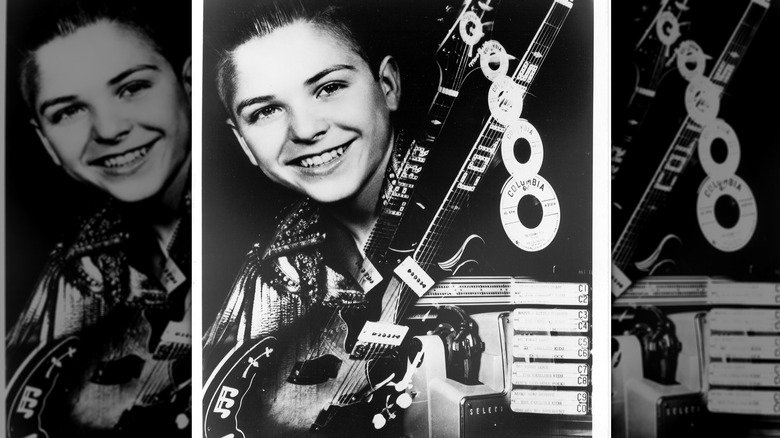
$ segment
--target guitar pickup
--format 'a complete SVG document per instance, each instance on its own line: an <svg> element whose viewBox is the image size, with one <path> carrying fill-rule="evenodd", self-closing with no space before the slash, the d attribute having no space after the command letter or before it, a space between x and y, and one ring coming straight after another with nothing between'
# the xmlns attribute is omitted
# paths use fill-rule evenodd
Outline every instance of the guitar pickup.
<svg viewBox="0 0 780 438"><path fill-rule="evenodd" d="M356 360L371 359L379 357L399 346L403 341L408 331L408 327L399 325L367 321L358 336L357 341L350 355L350 359Z"/></svg>

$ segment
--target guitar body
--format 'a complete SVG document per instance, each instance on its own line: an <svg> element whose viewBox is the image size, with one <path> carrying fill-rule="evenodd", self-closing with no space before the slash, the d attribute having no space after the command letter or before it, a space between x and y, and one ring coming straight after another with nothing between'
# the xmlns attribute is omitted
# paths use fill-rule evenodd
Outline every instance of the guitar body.
<svg viewBox="0 0 780 438"><path fill-rule="evenodd" d="M69 337L52 344L43 346L34 351L10 383L6 398L6 429L8 438L33 436L54 437L56 431L55 426L61 424L56 416L50 420L50 414L59 414L58 409L48 409L52 392L58 387L58 383L62 378L63 369L71 367L82 344L78 337Z"/></svg>
<svg viewBox="0 0 780 438"><path fill-rule="evenodd" d="M392 372L383 360L369 361L351 359L345 347L350 337L348 326L339 313L323 331L317 323L299 328L295 337L265 338L248 346L241 346L233 350L217 367L206 384L204 400L204 433L206 437L245 437L378 436L386 433L373 428L371 418L378 411L374 405L369 382L378 383ZM333 405L334 395L345 388L344 396Z"/></svg>
<svg viewBox="0 0 780 438"><path fill-rule="evenodd" d="M10 412L21 410L22 416L38 419L35 424L19 421L19 415L9 416L9 436L27 436L31 433L49 437L134 436L153 432L172 437L189 437L190 381L190 320L187 316L180 322L172 322L167 325L154 352L149 349L153 328L138 309L122 308L117 310L103 323L79 338L69 337L35 353L20 372L19 376L24 376L9 394ZM23 408L32 406L36 408L33 414ZM29 396L36 396L37 400L31 404ZM20 435L15 434L17 430L26 432Z"/></svg>

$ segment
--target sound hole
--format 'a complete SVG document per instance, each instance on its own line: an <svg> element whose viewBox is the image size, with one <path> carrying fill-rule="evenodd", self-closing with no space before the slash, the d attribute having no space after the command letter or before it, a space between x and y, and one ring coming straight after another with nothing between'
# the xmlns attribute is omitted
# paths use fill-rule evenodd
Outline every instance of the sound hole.
<svg viewBox="0 0 780 438"><path fill-rule="evenodd" d="M514 144L513 150L515 158L519 163L524 164L528 162L530 158L531 154L531 148L530 144L526 139L522 138L518 138Z"/></svg>
<svg viewBox="0 0 780 438"><path fill-rule="evenodd" d="M540 224L543 216L543 210L540 202L535 196L529 195L525 195L519 201L517 210L518 218L523 225L524 226L529 229L534 229Z"/></svg>
<svg viewBox="0 0 780 438"><path fill-rule="evenodd" d="M723 195L718 198L715 203L715 208L714 210L716 219L719 224L726 229L730 229L736 225L740 217L740 210L738 202L731 196L727 195Z"/></svg>
<svg viewBox="0 0 780 438"><path fill-rule="evenodd" d="M722 139L718 138L713 141L710 149L710 153L713 159L716 163L720 164L726 161L728 154L728 148L726 142Z"/></svg>

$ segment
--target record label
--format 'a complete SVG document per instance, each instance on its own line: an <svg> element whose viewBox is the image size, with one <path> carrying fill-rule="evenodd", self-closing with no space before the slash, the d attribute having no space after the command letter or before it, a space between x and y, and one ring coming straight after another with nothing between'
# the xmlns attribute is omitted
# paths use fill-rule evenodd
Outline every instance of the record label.
<svg viewBox="0 0 780 438"><path fill-rule="evenodd" d="M515 412L528 413L570 415L585 415L588 411L589 394L584 391L538 390L513 389L510 394L510 409Z"/></svg>
<svg viewBox="0 0 780 438"><path fill-rule="evenodd" d="M512 374L511 379L513 385L540 386L578 386L583 387L588 385L588 365L575 363L560 363L540 362L534 363L514 362L512 365Z"/></svg>
<svg viewBox="0 0 780 438"><path fill-rule="evenodd" d="M551 185L542 176L536 175L532 177L520 178L510 177L503 186L500 207L501 220L505 231L510 240L519 248L525 251L534 252L544 249L552 242L558 231L560 223L560 209L557 197ZM541 207L541 220L535 220L539 213L533 209ZM522 202L524 197L532 197L526 202ZM520 218L524 218L528 225L524 224L524 219Z"/></svg>
<svg viewBox="0 0 780 438"><path fill-rule="evenodd" d="M513 357L520 359L534 359L538 358L551 359L589 359L589 339L585 336L559 336L537 335L515 335L513 338Z"/></svg>
<svg viewBox="0 0 780 438"><path fill-rule="evenodd" d="M775 336L741 335L732 334L728 335L711 335L708 340L709 355L714 358L719 358L723 360L732 359L780 359L780 336Z"/></svg>
<svg viewBox="0 0 780 438"><path fill-rule="evenodd" d="M706 63L706 57L700 46L695 42L691 40L686 40L681 42L677 50L677 67L682 77L689 81L693 78L703 76Z"/></svg>
<svg viewBox="0 0 780 438"><path fill-rule="evenodd" d="M539 171L543 161L544 153L542 141L539 133L530 122L525 119L519 119L509 125L503 134L501 142L501 154L503 162L508 172L512 175L522 179L523 178L536 175ZM524 141L529 145L529 158L524 162L520 162L517 158L515 150L518 141Z"/></svg>
<svg viewBox="0 0 780 438"><path fill-rule="evenodd" d="M480 49L480 69L488 80L493 81L498 77L505 76L507 75L509 63L509 56L503 46L498 41L492 40L488 40ZM495 69L491 67L495 65Z"/></svg>
<svg viewBox="0 0 780 438"><path fill-rule="evenodd" d="M714 308L708 314L707 321L710 331L715 332L776 332L780 331L780 310L768 309L736 309Z"/></svg>
<svg viewBox="0 0 780 438"><path fill-rule="evenodd" d="M711 385L730 386L744 386L767 387L780 386L780 366L773 363L723 363L715 362L708 365L708 380Z"/></svg>
<svg viewBox="0 0 780 438"><path fill-rule="evenodd" d="M714 389L707 392L707 409L711 412L763 415L780 415L780 392L775 391L757 390L738 390Z"/></svg>
<svg viewBox="0 0 780 438"><path fill-rule="evenodd" d="M757 208L755 200L751 191L747 184L737 175L732 175L725 178L705 178L699 190L697 201L697 216L700 228L708 242L717 249L724 252L733 252L742 248L748 243L755 231L757 219ZM728 219L728 215L722 212L718 216L718 208L718 207L725 204L725 208L738 209L738 215L736 220ZM724 226L721 221L726 222Z"/></svg>
<svg viewBox="0 0 780 438"><path fill-rule="evenodd" d="M660 42L666 46L670 46L679 38L680 34L679 23L676 16L669 11L665 11L660 14L656 23L656 32Z"/></svg>
<svg viewBox="0 0 780 438"><path fill-rule="evenodd" d="M690 81L686 89L685 96L685 107L690 118L699 125L705 127L714 122L718 115L720 104L720 89L707 78L702 76L694 76Z"/></svg>
<svg viewBox="0 0 780 438"><path fill-rule="evenodd" d="M488 106L491 114L502 126L507 126L520 119L523 107L524 87L517 83L507 76L498 76L494 80L488 92Z"/></svg>
<svg viewBox="0 0 780 438"><path fill-rule="evenodd" d="M562 332L587 332L589 324L589 311L580 309L540 309L516 308L513 312L513 326L514 330L519 332L528 331L543 331L547 332L551 331Z"/></svg>
<svg viewBox="0 0 780 438"><path fill-rule="evenodd" d="M480 18L474 11L467 11L461 18L459 27L459 31L461 38L466 45L473 46L479 42L484 35L483 28Z"/></svg>
<svg viewBox="0 0 780 438"><path fill-rule="evenodd" d="M736 134L732 127L722 119L718 118L711 124L704 127L699 140L698 149L698 154L702 167L709 176L718 179L727 177L735 174L740 161L740 145ZM725 142L727 154L723 162L717 162L713 156L712 146L717 139Z"/></svg>

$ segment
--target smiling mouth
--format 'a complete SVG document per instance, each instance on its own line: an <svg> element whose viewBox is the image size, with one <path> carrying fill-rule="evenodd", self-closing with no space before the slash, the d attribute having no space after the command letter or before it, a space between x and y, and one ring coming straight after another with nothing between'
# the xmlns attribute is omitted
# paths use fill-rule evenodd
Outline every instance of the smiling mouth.
<svg viewBox="0 0 780 438"><path fill-rule="evenodd" d="M343 145L317 155L304 158L298 160L297 164L305 168L309 168L321 166L327 164L343 155L345 151L350 145Z"/></svg>
<svg viewBox="0 0 780 438"><path fill-rule="evenodd" d="M116 169L132 165L144 158L155 143L153 142L146 145L133 149L121 154L108 156L97 159L91 162L90 164L111 169Z"/></svg>

